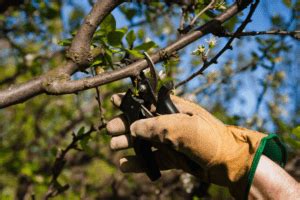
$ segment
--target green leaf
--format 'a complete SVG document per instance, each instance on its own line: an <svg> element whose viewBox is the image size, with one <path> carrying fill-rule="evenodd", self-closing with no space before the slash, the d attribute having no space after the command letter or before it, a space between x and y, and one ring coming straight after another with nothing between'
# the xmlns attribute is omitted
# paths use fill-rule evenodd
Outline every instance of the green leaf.
<svg viewBox="0 0 300 200"><path fill-rule="evenodd" d="M91 64L92 68L93 66L97 66L103 64L103 61L101 60L96 60Z"/></svg>
<svg viewBox="0 0 300 200"><path fill-rule="evenodd" d="M31 177L33 175L33 171L30 165L29 164L25 164L21 169L20 172L25 175Z"/></svg>
<svg viewBox="0 0 300 200"><path fill-rule="evenodd" d="M85 131L85 127L83 126L82 126L77 133L78 137L79 136L83 135Z"/></svg>
<svg viewBox="0 0 300 200"><path fill-rule="evenodd" d="M67 38L69 39L64 39L58 42L58 45L63 46L69 46L71 44L72 38Z"/></svg>
<svg viewBox="0 0 300 200"><path fill-rule="evenodd" d="M100 38L106 36L106 32L104 30L100 29L96 31L94 35L94 38Z"/></svg>
<svg viewBox="0 0 300 200"><path fill-rule="evenodd" d="M127 52L136 58L144 58L144 55L138 51L133 49L132 50L130 49L125 49Z"/></svg>
<svg viewBox="0 0 300 200"><path fill-rule="evenodd" d="M143 40L145 36L145 31L143 29L139 29L137 33L138 38L141 40Z"/></svg>
<svg viewBox="0 0 300 200"><path fill-rule="evenodd" d="M107 36L108 42L110 45L115 46L120 46L121 44L122 39L125 33L123 31L117 30L115 31L109 32Z"/></svg>
<svg viewBox="0 0 300 200"><path fill-rule="evenodd" d="M116 28L116 21L113 15L111 14L109 15L105 18L101 24L101 29L105 31L105 32L109 32L115 30Z"/></svg>
<svg viewBox="0 0 300 200"><path fill-rule="evenodd" d="M132 18L136 15L137 11L136 9L122 7L121 5L120 9L125 15L128 20L132 20Z"/></svg>
<svg viewBox="0 0 300 200"><path fill-rule="evenodd" d="M116 30L123 32L124 34L127 33L128 29L127 27L123 27L119 29Z"/></svg>
<svg viewBox="0 0 300 200"><path fill-rule="evenodd" d="M113 68L112 56L112 52L108 49L105 50L104 58L105 62L110 65L111 68Z"/></svg>
<svg viewBox="0 0 300 200"><path fill-rule="evenodd" d="M295 140L296 139L289 138L285 138L285 141L290 145L293 147L298 149L299 147L300 149L300 142Z"/></svg>
<svg viewBox="0 0 300 200"><path fill-rule="evenodd" d="M284 20L282 16L280 15L274 15L276 16L272 16L271 20L273 24L277 26L282 26L280 25L284 24Z"/></svg>
<svg viewBox="0 0 300 200"><path fill-rule="evenodd" d="M131 47L132 47L133 44L136 39L136 38L135 34L133 30L131 30L126 36L126 40L130 48Z"/></svg>
<svg viewBox="0 0 300 200"><path fill-rule="evenodd" d="M150 42L146 42L140 45L135 47L135 48L133 49L138 50L146 51L157 46L153 41L148 41Z"/></svg>
<svg viewBox="0 0 300 200"><path fill-rule="evenodd" d="M84 137L81 141L80 139L80 145L83 150L90 155L92 155L93 151L92 150L88 145L88 143L91 138L90 136L88 136Z"/></svg>
<svg viewBox="0 0 300 200"><path fill-rule="evenodd" d="M30 177L34 175L35 169L36 171L38 167L37 163L33 162L29 162L31 163L24 163L21 169L21 173L26 175Z"/></svg>
<svg viewBox="0 0 300 200"><path fill-rule="evenodd" d="M292 130L292 132L300 141L300 126L298 126Z"/></svg>

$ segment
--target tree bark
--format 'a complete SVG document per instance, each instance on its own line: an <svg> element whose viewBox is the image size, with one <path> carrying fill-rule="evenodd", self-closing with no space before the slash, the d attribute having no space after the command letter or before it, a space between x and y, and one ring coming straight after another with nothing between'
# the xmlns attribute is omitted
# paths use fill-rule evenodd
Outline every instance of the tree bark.
<svg viewBox="0 0 300 200"><path fill-rule="evenodd" d="M116 7L124 1L119 0L99 0L94 6L92 10L85 20L72 42L69 52L76 56L68 60L66 64L55 69L29 82L14 86L4 90L0 91L0 108L2 108L19 103L23 102L33 97L43 93L57 95L74 93L99 86L131 76L137 75L140 70L147 68L147 61L143 59L131 64L126 67L112 71L103 73L93 77L74 81L70 80L70 75L77 71L78 67L89 63L89 58L75 57L79 55L85 55L87 50L90 53L89 48L90 42L97 27L110 12ZM234 16L252 2L248 0L241 5L240 1L234 4L221 14L211 21L187 34L183 36L176 41L165 48L150 56L154 63L156 63L164 59L166 55L168 56L181 49L200 38L206 34L214 32L220 28L219 26Z"/></svg>

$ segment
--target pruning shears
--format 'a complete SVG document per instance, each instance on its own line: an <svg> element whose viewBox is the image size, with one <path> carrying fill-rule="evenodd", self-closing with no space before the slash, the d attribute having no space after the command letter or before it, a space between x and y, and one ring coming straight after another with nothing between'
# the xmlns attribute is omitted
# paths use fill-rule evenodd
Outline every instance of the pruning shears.
<svg viewBox="0 0 300 200"><path fill-rule="evenodd" d="M137 77L131 77L132 82L137 91L138 92L134 92L130 89L128 89L121 103L120 108L123 112L129 124L131 124L135 121L140 119L152 117L164 114L170 114L179 112L175 105L173 103L170 97L170 94L173 88L173 84L170 82L161 86L156 95L158 81L158 77L153 63L150 57L147 53L144 53L146 60L147 60L150 71L151 78L146 77L145 73L142 70ZM141 166L145 171L150 180L153 181L157 180L161 175L160 171L156 163L154 155L152 151L152 144L148 141L138 138L134 138L133 145L135 153L139 160ZM153 105L156 109L155 108L155 112L151 112Z"/></svg>

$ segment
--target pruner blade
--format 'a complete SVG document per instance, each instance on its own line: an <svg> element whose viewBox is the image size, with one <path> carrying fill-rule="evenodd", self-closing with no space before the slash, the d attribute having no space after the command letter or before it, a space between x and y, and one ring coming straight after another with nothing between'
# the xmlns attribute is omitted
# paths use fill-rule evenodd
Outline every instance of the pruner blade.
<svg viewBox="0 0 300 200"><path fill-rule="evenodd" d="M143 54L144 54L146 60L147 60L149 68L150 68L151 81L150 82L152 88L155 93L157 90L158 77L155 69L155 66L151 58L148 54L149 53L144 52Z"/></svg>

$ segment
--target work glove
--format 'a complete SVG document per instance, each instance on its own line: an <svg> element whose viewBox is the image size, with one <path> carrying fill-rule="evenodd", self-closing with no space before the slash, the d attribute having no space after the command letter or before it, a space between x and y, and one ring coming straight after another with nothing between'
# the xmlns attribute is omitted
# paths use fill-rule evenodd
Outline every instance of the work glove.
<svg viewBox="0 0 300 200"><path fill-rule="evenodd" d="M285 151L277 137L274 135L269 135L239 127L226 125L217 119L204 109L194 103L175 96L170 96L173 102L180 112L176 114L161 115L156 117L138 120L129 126L124 115L119 115L108 122L107 127L108 132L112 137L110 143L111 149L116 150L126 149L132 147L132 142L134 137L139 137L143 139L151 141L157 149L154 153L157 164L161 170L176 169L180 169L194 175L204 182L212 183L228 187L232 195L238 199L247 198L257 164L261 154L269 151L264 151L265 147L271 145L270 150L277 152L277 156L274 160L283 165L285 158ZM136 156L128 156L120 159L120 169L124 172L144 172ZM122 100L123 94L117 94L112 96L112 101L115 106L119 107Z"/></svg>

